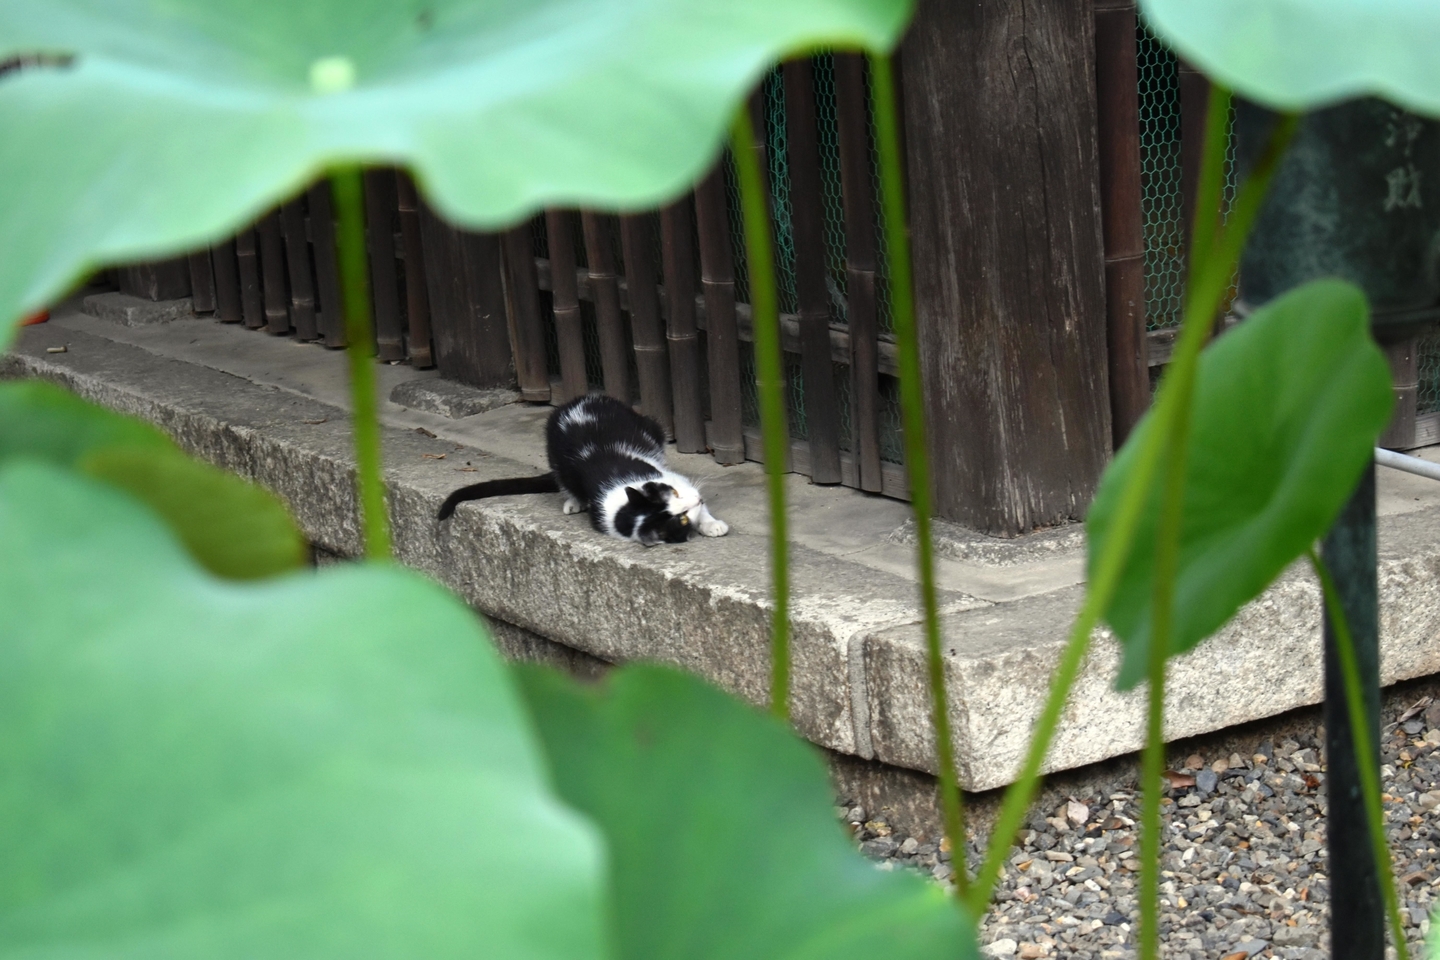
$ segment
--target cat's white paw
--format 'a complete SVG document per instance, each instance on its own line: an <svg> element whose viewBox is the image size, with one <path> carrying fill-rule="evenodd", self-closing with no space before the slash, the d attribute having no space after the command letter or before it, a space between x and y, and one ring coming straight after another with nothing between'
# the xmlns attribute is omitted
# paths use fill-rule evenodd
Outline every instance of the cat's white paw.
<svg viewBox="0 0 1440 960"><path fill-rule="evenodd" d="M564 503L562 509L564 514L571 515L584 512L584 508L574 497L568 497Z"/></svg>
<svg viewBox="0 0 1440 960"><path fill-rule="evenodd" d="M728 533L729 527L727 523L715 518L711 517L701 521L698 525L698 530L703 536L712 537L718 537L723 536Z"/></svg>

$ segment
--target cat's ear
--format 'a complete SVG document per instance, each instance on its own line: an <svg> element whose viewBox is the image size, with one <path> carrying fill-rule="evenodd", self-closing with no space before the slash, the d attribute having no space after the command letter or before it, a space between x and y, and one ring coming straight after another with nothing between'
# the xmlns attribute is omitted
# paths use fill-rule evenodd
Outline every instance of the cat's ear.
<svg viewBox="0 0 1440 960"><path fill-rule="evenodd" d="M639 490L634 487L627 486L626 491L627 497L630 504L636 507L645 507L651 505L651 501Z"/></svg>

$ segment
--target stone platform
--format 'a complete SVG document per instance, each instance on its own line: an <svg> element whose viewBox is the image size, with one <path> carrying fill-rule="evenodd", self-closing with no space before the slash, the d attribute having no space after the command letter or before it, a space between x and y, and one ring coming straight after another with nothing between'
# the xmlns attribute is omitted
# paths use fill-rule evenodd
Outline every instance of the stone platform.
<svg viewBox="0 0 1440 960"><path fill-rule="evenodd" d="M448 586L496 623L497 640L512 654L577 662L656 660L683 666L758 704L768 688L767 526L761 469L755 464L724 468L705 456L672 455L672 466L699 479L714 513L732 525L727 537L648 549L597 535L582 516L563 516L558 495L506 498L465 505L443 526L433 513L450 489L487 479L544 471L541 429L549 407L507 402L467 416L452 402L407 407L383 400L383 437L394 539L398 558ZM286 499L312 542L332 556L359 553L344 359L339 353L194 317L137 327L85 314L78 299L55 310L49 323L25 329L0 364L0 376L49 378L98 403L154 421L198 455L259 481ZM849 758L849 771L934 768L908 505L792 476L788 488L792 520L794 723L812 741ZM1078 525L1006 542L954 528L940 531L938 566L955 746L964 786L980 791L1007 784L1016 771L1083 590L1083 532ZM1296 567L1211 641L1174 664L1167 736L1193 736L1318 702L1322 691L1318 591L1307 571ZM1382 670L1386 683L1440 671L1440 483L1380 469ZM1111 691L1118 648L1102 635L1088 659L1046 769L1072 768L1135 751L1142 742L1143 694ZM450 396L432 373L396 365L379 367L381 397Z"/></svg>

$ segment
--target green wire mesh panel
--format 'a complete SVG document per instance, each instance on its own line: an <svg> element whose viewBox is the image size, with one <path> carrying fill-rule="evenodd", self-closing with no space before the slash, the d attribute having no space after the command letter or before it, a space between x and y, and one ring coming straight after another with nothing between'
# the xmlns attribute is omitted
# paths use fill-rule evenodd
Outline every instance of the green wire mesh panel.
<svg viewBox="0 0 1440 960"><path fill-rule="evenodd" d="M1138 69L1142 206L1144 221L1144 274L1147 326L1151 329L1173 326L1180 321L1185 266L1181 147L1181 122L1178 60L1142 23L1137 20L1137 65Z"/></svg>
<svg viewBox="0 0 1440 960"><path fill-rule="evenodd" d="M1419 338L1417 346L1418 382L1417 413L1423 414L1440 411L1440 330L1433 330Z"/></svg>
<svg viewBox="0 0 1440 960"><path fill-rule="evenodd" d="M845 224L833 56L821 52L813 60L821 178L827 290L830 296L833 323L844 324L848 321L846 291ZM783 74L779 68L766 77L760 88L763 127L755 132L764 142L774 230L778 299L781 313L796 314L795 242L792 218ZM742 211L733 161L726 155L725 178L734 262L737 302L750 302ZM882 460L903 463L898 385L894 377L882 376L879 400ZM792 440L809 439L804 407L804 379L799 355L785 353L789 421ZM888 338L893 328L883 232L876 194L874 227L877 239L877 318L882 337ZM741 343L742 413L746 426L758 426L758 399L753 350L749 343ZM853 451L849 367L838 363L833 365L841 423L841 449ZM872 116L868 139L872 184L878 183L878 157Z"/></svg>
<svg viewBox="0 0 1440 960"><path fill-rule="evenodd" d="M1139 96L1142 210L1144 221L1146 318L1149 330L1176 326L1181 320L1187 259L1183 191L1181 90L1178 59L1142 22L1137 20L1137 65ZM1227 143L1221 213L1222 221L1227 219L1236 194L1236 144L1232 135ZM1233 281L1227 302L1236 294Z"/></svg>

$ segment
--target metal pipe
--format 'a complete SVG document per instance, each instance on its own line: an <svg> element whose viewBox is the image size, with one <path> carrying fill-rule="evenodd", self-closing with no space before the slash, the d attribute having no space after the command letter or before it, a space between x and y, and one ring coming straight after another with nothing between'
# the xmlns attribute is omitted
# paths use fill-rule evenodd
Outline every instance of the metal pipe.
<svg viewBox="0 0 1440 960"><path fill-rule="evenodd" d="M1377 447L1375 451L1375 462L1381 465L1434 480L1440 480L1440 464L1386 449Z"/></svg>

